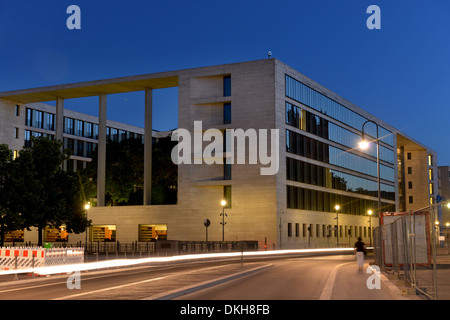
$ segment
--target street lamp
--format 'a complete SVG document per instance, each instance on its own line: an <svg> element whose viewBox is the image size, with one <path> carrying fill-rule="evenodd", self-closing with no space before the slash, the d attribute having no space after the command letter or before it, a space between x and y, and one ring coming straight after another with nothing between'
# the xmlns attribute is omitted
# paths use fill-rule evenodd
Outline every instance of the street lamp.
<svg viewBox="0 0 450 320"><path fill-rule="evenodd" d="M371 217L373 213L373 211L372 210L368 210L369 218L369 225L370 223L369 232L370 242L370 246L372 246L372 232Z"/></svg>
<svg viewBox="0 0 450 320"><path fill-rule="evenodd" d="M220 222L222 225L222 242L224 242L224 229L226 222L224 220L225 216L227 216L225 212L224 213L224 209L226 205L226 201L224 200L221 201L222 209L223 209L221 214L220 214L222 217L222 222Z"/></svg>
<svg viewBox="0 0 450 320"><path fill-rule="evenodd" d="M365 138L365 134L364 129L365 125L369 122L372 122L376 127L376 132L377 152L377 173L378 195L378 213L380 216L381 206L381 202L380 181L380 156L379 149L380 151L379 144L379 128L378 124L371 120L367 120L362 126L362 139L358 144L359 147L363 150L365 150L369 148L370 144Z"/></svg>
<svg viewBox="0 0 450 320"><path fill-rule="evenodd" d="M337 247L339 247L339 231L338 214L340 209L340 205L335 205L336 214L336 218L334 218L336 221L336 229L337 243Z"/></svg>
<svg viewBox="0 0 450 320"><path fill-rule="evenodd" d="M88 225L86 225L85 238L85 252L85 256L87 262L87 252L88 236ZM86 220L88 220L88 212L91 206L90 202L87 202L84 206L85 211L86 209Z"/></svg>

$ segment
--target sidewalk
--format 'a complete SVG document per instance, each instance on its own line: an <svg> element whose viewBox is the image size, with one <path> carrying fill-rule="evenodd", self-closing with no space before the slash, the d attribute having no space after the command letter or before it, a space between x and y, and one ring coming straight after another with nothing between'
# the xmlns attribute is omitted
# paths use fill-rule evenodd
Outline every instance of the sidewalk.
<svg viewBox="0 0 450 320"><path fill-rule="evenodd" d="M437 287L437 296L438 300L450 300L450 256L448 248L437 248L436 255ZM396 296L400 298L403 297L407 299L417 300L430 299L422 294L416 294L409 283L400 279L396 274L386 272L382 272L382 284ZM416 276L418 285L424 290L429 290L431 294L434 290L433 265L429 266L417 266Z"/></svg>

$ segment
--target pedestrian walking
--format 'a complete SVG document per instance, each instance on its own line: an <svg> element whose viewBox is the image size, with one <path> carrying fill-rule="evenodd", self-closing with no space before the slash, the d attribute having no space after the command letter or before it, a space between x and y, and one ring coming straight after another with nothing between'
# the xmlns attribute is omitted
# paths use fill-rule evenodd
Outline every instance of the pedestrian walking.
<svg viewBox="0 0 450 320"><path fill-rule="evenodd" d="M360 237L358 237L358 241L354 244L356 258L359 270L361 272L363 271L364 259L366 252L366 246L364 242L362 242L362 238Z"/></svg>

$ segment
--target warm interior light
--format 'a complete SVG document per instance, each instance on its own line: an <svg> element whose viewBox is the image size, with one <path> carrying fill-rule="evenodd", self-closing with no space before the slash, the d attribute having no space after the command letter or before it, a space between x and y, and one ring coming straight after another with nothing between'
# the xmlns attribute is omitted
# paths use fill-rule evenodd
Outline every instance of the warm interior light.
<svg viewBox="0 0 450 320"><path fill-rule="evenodd" d="M338 206L337 204L335 207L335 210L339 210L340 208L339 204Z"/></svg>
<svg viewBox="0 0 450 320"><path fill-rule="evenodd" d="M359 142L358 145L360 148L364 150L368 148L369 146L369 142L365 140L363 140Z"/></svg>
<svg viewBox="0 0 450 320"><path fill-rule="evenodd" d="M447 208L449 208L450 210L450 202L447 203Z"/></svg>
<svg viewBox="0 0 450 320"><path fill-rule="evenodd" d="M371 215L372 215L373 211L372 210L368 210L368 214Z"/></svg>
<svg viewBox="0 0 450 320"><path fill-rule="evenodd" d="M87 210L91 209L90 208L90 203L86 203L88 204L85 204L84 208Z"/></svg>
<svg viewBox="0 0 450 320"><path fill-rule="evenodd" d="M226 201L224 200L222 200L221 203L222 206L225 206L226 205Z"/></svg>

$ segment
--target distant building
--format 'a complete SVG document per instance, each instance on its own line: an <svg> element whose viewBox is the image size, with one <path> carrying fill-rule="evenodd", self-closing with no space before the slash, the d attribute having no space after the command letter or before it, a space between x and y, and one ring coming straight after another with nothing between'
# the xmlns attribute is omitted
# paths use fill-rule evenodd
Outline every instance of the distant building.
<svg viewBox="0 0 450 320"><path fill-rule="evenodd" d="M210 241L256 240L261 248L292 248L321 247L353 244L359 235L368 243L371 228L378 225L378 211L404 211L418 209L432 203L437 194L437 157L436 152L398 131L387 123L356 106L276 59L255 61L157 73L143 75L0 93L1 126L0 139L9 143L15 127L24 126L25 119L14 120L15 105L28 108L31 103L56 100L55 117L55 137L77 140L79 136L65 134L62 130L64 122L62 115L70 117L64 110L64 100L99 95L98 160L98 192L99 206L90 209L89 218L93 220L88 241L144 242L153 239L205 241L204 219L212 221L208 232ZM257 144L246 144L247 162L242 164L230 162L210 164L203 161L201 151L211 143L206 139L197 146L193 141L192 163L178 165L178 203L174 205L151 205L151 145L146 138L152 136L152 91L169 87L178 87L178 121L180 129L185 129L195 137L214 127L223 133L231 129L241 129L245 132L278 129L277 170L274 175L262 175L260 170L269 166L265 163L249 164L250 152ZM106 117L107 94L145 90L145 100L146 119L144 131L135 130L145 138L144 206L107 207L103 206L105 154L107 127ZM358 148L364 126L365 138L374 140L379 137L379 156L374 142L365 150ZM229 149L230 145L226 144L223 159L231 158L236 150ZM85 235L69 235L69 242L85 241ZM86 151L85 144L91 138L82 138L83 159ZM226 214L226 226L222 227L222 209ZM202 129L195 128L195 121L201 121ZM17 148L21 145L25 138L19 138ZM374 213L369 221L369 209ZM226 201L225 209L221 205L222 200ZM77 150L79 141L73 147Z"/></svg>
<svg viewBox="0 0 450 320"><path fill-rule="evenodd" d="M440 166L438 167L439 173L439 195L445 200L449 201L450 199L450 166ZM440 222L443 226L446 229L450 227L450 225L446 224L450 224L450 209L445 205L443 205L441 210L441 220Z"/></svg>

